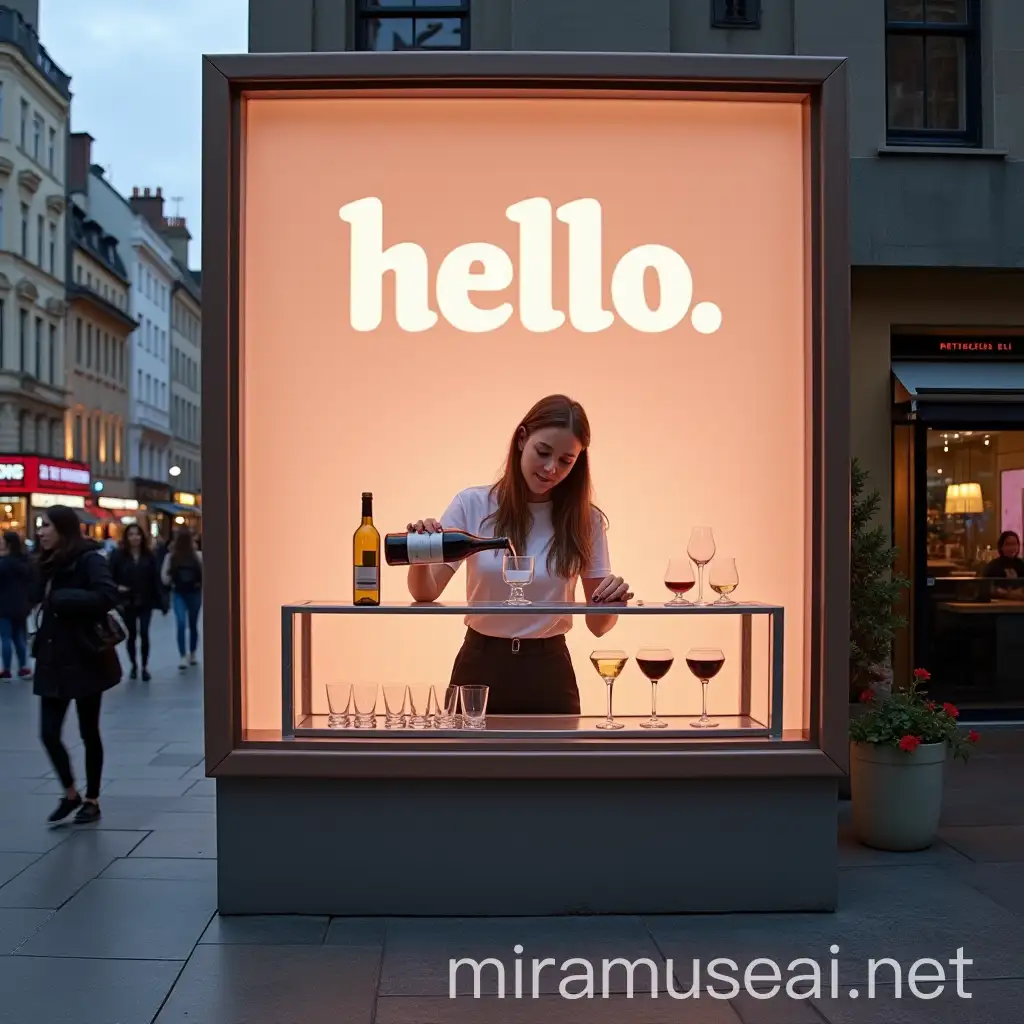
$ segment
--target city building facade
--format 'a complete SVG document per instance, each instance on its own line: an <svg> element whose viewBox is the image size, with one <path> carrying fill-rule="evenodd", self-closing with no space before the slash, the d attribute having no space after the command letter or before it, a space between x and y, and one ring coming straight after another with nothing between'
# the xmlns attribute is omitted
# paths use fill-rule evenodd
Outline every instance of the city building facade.
<svg viewBox="0 0 1024 1024"><path fill-rule="evenodd" d="M920 663L933 669L933 692L968 703L990 706L1024 702L1012 617L993 611L962 608L989 593L979 586L1005 532L1024 533L1024 83L1020 70L1024 42L1024 5L1015 0L636 0L442 0L381 3L377 0L249 0L250 52L436 49L684 52L845 57L849 83L850 235L853 355L851 373L853 450L881 495L880 517L899 547L899 567L911 581L904 610L910 625L898 638L893 668L901 676ZM757 163L751 163L751 187L757 188Z"/></svg>

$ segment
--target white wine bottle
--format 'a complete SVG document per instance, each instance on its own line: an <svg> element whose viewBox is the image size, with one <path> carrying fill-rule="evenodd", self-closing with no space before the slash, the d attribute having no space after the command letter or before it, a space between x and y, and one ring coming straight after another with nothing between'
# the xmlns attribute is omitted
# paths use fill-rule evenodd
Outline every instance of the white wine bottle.
<svg viewBox="0 0 1024 1024"><path fill-rule="evenodd" d="M431 563L456 562L483 551L512 549L508 538L482 538L460 530L451 529L433 533L391 533L384 537L384 553L387 564L394 566Z"/></svg>
<svg viewBox="0 0 1024 1024"><path fill-rule="evenodd" d="M381 542L380 535L373 523L372 514L372 492L362 492L362 520L353 537L353 604L367 606L380 605L380 564Z"/></svg>

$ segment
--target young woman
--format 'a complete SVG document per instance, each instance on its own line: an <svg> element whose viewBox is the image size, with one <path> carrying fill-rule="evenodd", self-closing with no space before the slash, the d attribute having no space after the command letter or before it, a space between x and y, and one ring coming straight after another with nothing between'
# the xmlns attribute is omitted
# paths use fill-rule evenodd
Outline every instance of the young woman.
<svg viewBox="0 0 1024 1024"><path fill-rule="evenodd" d="M627 583L611 571L604 514L592 504L589 462L590 426L582 406L562 394L541 399L522 419L512 435L502 478L494 485L469 488L458 493L440 519L425 519L410 523L408 529L425 533L457 528L478 536L509 537L517 553L535 557L535 576L528 593L533 602L572 602L579 579L588 604L621 604L632 596ZM485 682L489 687L488 714L580 714L579 692L564 636L574 623L572 615L528 612L522 615L469 615L465 640L453 666L450 686ZM490 551L467 558L467 598L469 602L501 602L510 591L502 578L502 551ZM417 564L409 568L408 588L415 601L437 601L459 566L455 564ZM587 626L595 636L602 636L616 623L615 613L585 615Z"/></svg>
<svg viewBox="0 0 1024 1024"><path fill-rule="evenodd" d="M23 550L21 538L15 531L5 531L0 538L0 646L2 650L2 669L0 679L12 679L13 658L16 653L19 668L18 675L23 678L32 675L28 657L26 623L31 610L30 595L32 572L31 566Z"/></svg>
<svg viewBox="0 0 1024 1024"><path fill-rule="evenodd" d="M37 534L40 552L33 604L39 604L39 626L32 646L36 661L34 691L41 700L41 739L66 792L48 821L59 822L76 810L75 823L91 822L100 819L99 796L104 753L99 728L102 693L121 681L121 665L114 647L97 654L86 637L117 603L118 593L106 559L97 543L82 537L76 510L63 506L52 506L44 514ZM75 784L68 754L61 740L63 722L72 699L76 705L80 733L84 743L87 784L84 801Z"/></svg>
<svg viewBox="0 0 1024 1024"><path fill-rule="evenodd" d="M151 676L148 667L150 648L150 627L153 611L159 608L166 612L160 566L150 548L148 537L139 524L133 523L126 527L121 544L110 556L111 572L118 589L122 611L128 631L128 649L131 666L130 679L138 677L137 637L141 642L142 680L150 682Z"/></svg>
<svg viewBox="0 0 1024 1024"><path fill-rule="evenodd" d="M180 657L179 667L183 672L188 666L197 664L196 652L199 640L199 628L198 623L202 600L202 587L203 567L201 554L197 551L191 530L183 527L176 534L170 550L165 557L161 571L163 584L171 588L177 628L177 644ZM189 631L189 647L186 655L186 623Z"/></svg>
<svg viewBox="0 0 1024 1024"><path fill-rule="evenodd" d="M1020 581L1016 583L993 586L992 596L1006 598L1011 597L1024 598L1024 561L1021 557L1021 544L1019 535L1013 531L1004 531L999 537L997 543L998 557L987 564L983 573L984 577L991 578Z"/></svg>

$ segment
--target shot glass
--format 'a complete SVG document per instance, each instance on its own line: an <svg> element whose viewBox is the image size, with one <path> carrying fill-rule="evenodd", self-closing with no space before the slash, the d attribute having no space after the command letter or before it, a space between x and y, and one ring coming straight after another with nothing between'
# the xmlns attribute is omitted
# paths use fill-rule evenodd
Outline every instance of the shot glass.
<svg viewBox="0 0 1024 1024"><path fill-rule="evenodd" d="M452 687L444 684L432 686L431 709L431 720L435 728L445 729L454 728L456 715L458 707L459 693L458 687Z"/></svg>
<svg viewBox="0 0 1024 1024"><path fill-rule="evenodd" d="M378 684L353 684L352 691L354 714L356 728L376 728L376 707L378 696Z"/></svg>
<svg viewBox="0 0 1024 1024"><path fill-rule="evenodd" d="M409 684L408 688L409 694L409 717L408 726L414 729L427 729L432 727L429 715L428 706L430 702L433 689L430 684Z"/></svg>
<svg viewBox="0 0 1024 1024"><path fill-rule="evenodd" d="M329 712L327 724L329 728L346 728L350 726L350 719L352 708L352 684L347 684L326 685Z"/></svg>
<svg viewBox="0 0 1024 1024"><path fill-rule="evenodd" d="M387 684L382 687L385 706L385 728L402 728L406 725L408 686L404 684Z"/></svg>
<svg viewBox="0 0 1024 1024"><path fill-rule="evenodd" d="M463 724L466 729L484 729L486 725L486 710L489 693L489 687L485 685L464 685L459 688L463 717Z"/></svg>

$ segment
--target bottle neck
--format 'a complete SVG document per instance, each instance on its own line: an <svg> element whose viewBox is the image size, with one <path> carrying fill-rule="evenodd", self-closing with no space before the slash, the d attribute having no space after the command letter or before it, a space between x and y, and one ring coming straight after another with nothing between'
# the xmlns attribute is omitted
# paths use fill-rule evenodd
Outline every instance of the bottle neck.
<svg viewBox="0 0 1024 1024"><path fill-rule="evenodd" d="M362 498L362 521L363 525L371 524L372 520L372 498Z"/></svg>

